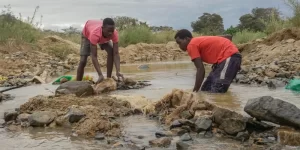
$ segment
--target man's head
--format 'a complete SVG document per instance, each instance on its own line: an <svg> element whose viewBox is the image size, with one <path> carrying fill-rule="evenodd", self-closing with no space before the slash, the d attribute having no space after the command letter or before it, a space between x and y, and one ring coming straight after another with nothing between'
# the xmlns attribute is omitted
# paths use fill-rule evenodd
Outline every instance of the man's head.
<svg viewBox="0 0 300 150"><path fill-rule="evenodd" d="M192 33L189 31L185 29L181 29L183 30L180 30L176 33L175 37L174 37L176 41L180 48L181 49L184 51L188 50L187 49L187 47L190 41L193 37L192 38Z"/></svg>
<svg viewBox="0 0 300 150"><path fill-rule="evenodd" d="M103 21L102 31L102 35L106 38L108 38L112 36L114 32L115 28L115 21L114 23L113 19L109 18L105 18Z"/></svg>

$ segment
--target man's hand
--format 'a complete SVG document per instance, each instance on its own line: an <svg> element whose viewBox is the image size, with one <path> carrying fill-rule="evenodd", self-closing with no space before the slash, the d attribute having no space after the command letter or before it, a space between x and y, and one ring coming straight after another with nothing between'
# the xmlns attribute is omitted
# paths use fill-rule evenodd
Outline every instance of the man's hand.
<svg viewBox="0 0 300 150"><path fill-rule="evenodd" d="M123 82L124 81L124 77L123 74L122 74L119 72L117 72L116 75L118 79L119 82L121 77Z"/></svg>
<svg viewBox="0 0 300 150"><path fill-rule="evenodd" d="M97 84L103 81L104 80L104 76L103 75L99 75L98 79L96 83Z"/></svg>

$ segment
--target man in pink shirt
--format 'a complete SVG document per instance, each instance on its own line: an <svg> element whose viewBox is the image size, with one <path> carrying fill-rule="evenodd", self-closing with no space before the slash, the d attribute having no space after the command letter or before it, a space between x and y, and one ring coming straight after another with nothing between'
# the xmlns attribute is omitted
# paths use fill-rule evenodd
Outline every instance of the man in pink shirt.
<svg viewBox="0 0 300 150"><path fill-rule="evenodd" d="M123 80L124 78L123 76L120 72L120 59L118 47L118 33L115 29L115 25L114 21L110 18L105 18L103 21L99 20L88 20L85 25L82 32L82 38L80 52L80 62L77 71L77 81L81 81L83 77L84 71L84 69L86 65L88 56L91 56L92 62L97 72L99 77L96 83L98 83L104 80L104 77L101 71L99 63L97 57L97 44L99 44L99 47L107 52L107 78L111 78L112 74L113 67L113 63L115 64L116 70L116 75L120 80L120 76Z"/></svg>

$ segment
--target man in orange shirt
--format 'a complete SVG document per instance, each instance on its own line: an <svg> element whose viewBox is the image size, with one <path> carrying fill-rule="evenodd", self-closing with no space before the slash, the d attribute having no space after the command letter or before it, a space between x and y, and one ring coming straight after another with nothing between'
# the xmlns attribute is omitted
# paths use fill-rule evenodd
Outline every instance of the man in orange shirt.
<svg viewBox="0 0 300 150"><path fill-rule="evenodd" d="M120 77L124 79L123 75L120 72L120 60L118 42L118 33L115 27L115 22L110 18L105 18L103 21L99 20L88 20L85 25L82 32L82 38L80 52L80 62L77 71L77 81L81 81L83 77L84 71L87 61L88 56L91 56L93 64L96 70L98 75L98 79L96 83L98 83L104 80L104 77L101 71L99 63L97 57L97 43L101 49L106 51L108 55L107 56L107 77L110 78L112 77L113 64L115 64L117 77L120 78Z"/></svg>
<svg viewBox="0 0 300 150"><path fill-rule="evenodd" d="M206 91L214 93L225 93L228 89L233 80L236 76L237 72L240 70L241 60L242 58L236 46L228 39L224 37L216 36L202 36L193 38L191 32L185 29L182 29L176 33L175 37L176 41L179 46L183 51L187 51L191 59L194 63L197 69L196 79L193 91L198 92L201 86L201 91ZM203 63L204 62L209 64L213 64L212 70L204 83L202 84L205 74L205 69Z"/></svg>

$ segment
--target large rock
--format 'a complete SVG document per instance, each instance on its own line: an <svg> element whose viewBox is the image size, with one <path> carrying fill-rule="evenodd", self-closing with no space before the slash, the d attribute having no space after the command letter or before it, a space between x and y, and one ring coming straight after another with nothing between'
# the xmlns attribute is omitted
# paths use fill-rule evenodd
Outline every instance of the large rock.
<svg viewBox="0 0 300 150"><path fill-rule="evenodd" d="M170 146L171 142L171 138L165 137L161 137L163 138L159 138L154 140L149 141L149 144L153 147L165 147L166 148Z"/></svg>
<svg viewBox="0 0 300 150"><path fill-rule="evenodd" d="M110 78L108 78L98 84L96 85L94 89L96 94L107 93L105 92L115 91L117 88L117 83L114 79Z"/></svg>
<svg viewBox="0 0 300 150"><path fill-rule="evenodd" d="M223 108L215 107L213 110L213 116L215 123L217 123L219 125L220 129L224 130L227 134L231 134L233 135L245 130L246 126L247 119L245 118L240 114L239 114L236 112Z"/></svg>
<svg viewBox="0 0 300 150"><path fill-rule="evenodd" d="M54 119L56 115L52 112L46 111L37 111L32 114L32 115L28 117L29 124L32 126L37 127L44 127L45 125L49 125Z"/></svg>
<svg viewBox="0 0 300 150"><path fill-rule="evenodd" d="M300 128L300 109L299 109L294 105L279 99L274 99L273 97L269 96L266 96L254 99L250 99L247 103L244 109L245 113L246 112L253 117L257 118L257 119L271 122L282 125L292 126L298 128Z"/></svg>
<svg viewBox="0 0 300 150"><path fill-rule="evenodd" d="M55 94L57 95L74 94L79 97L84 96L89 96L94 94L94 90L93 88L89 82L81 81L70 81L65 83L64 83L59 86L56 90Z"/></svg>

